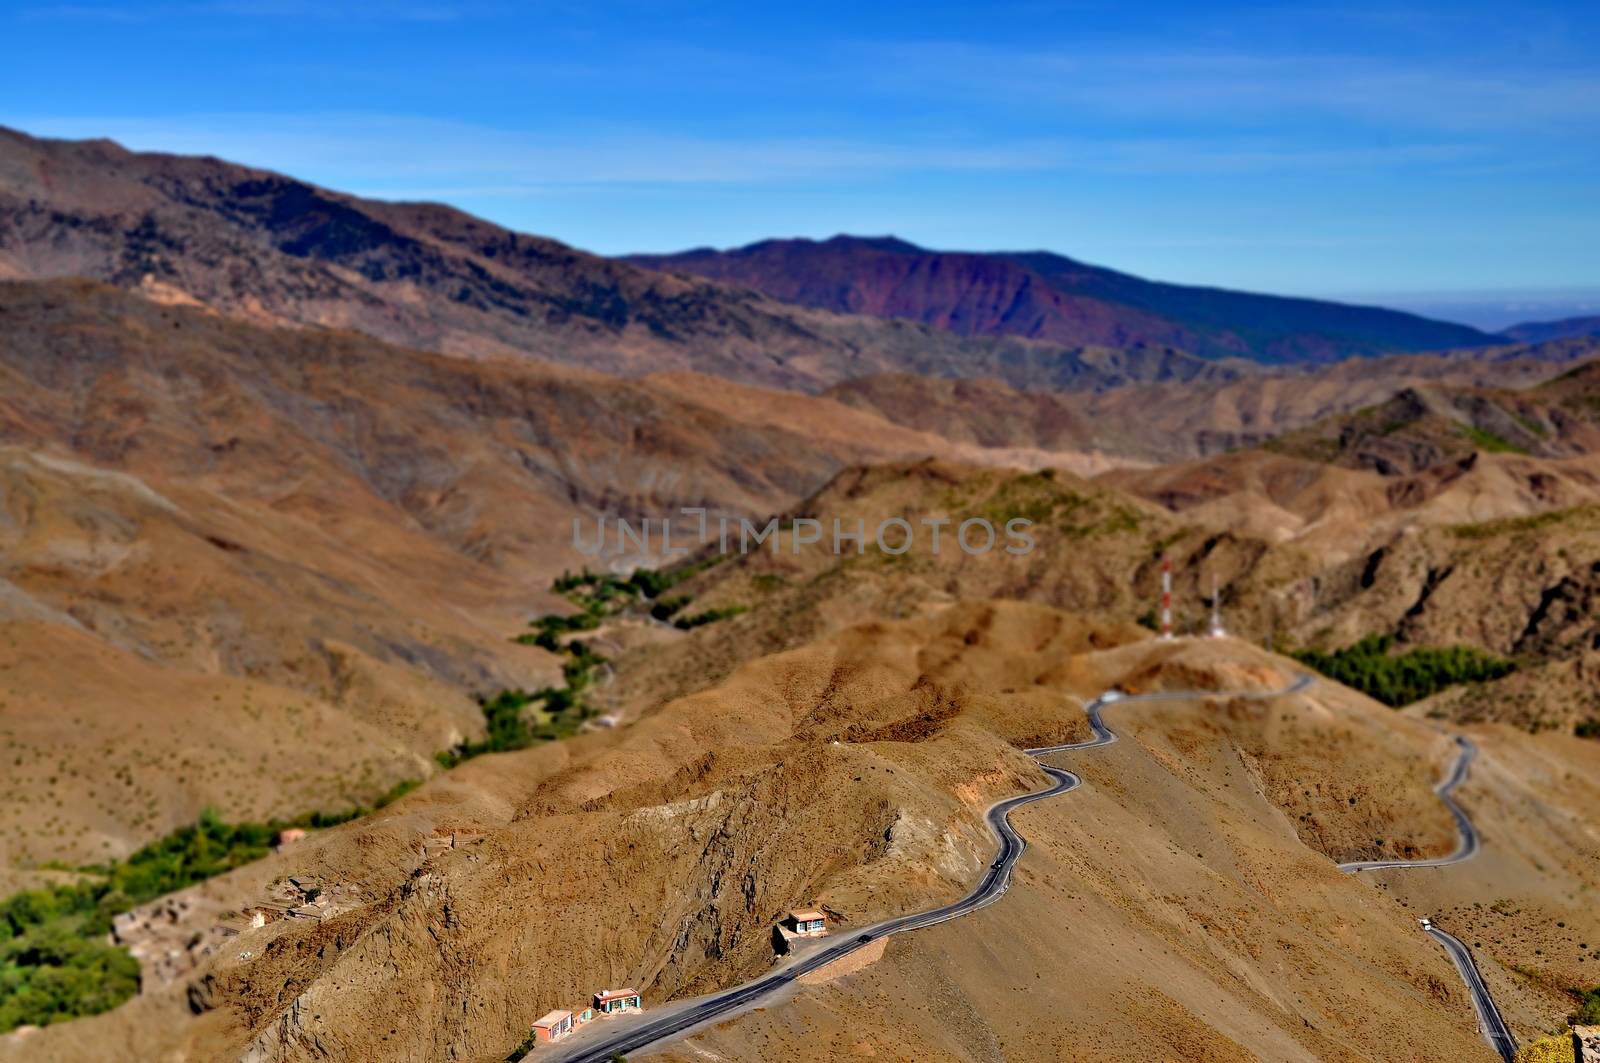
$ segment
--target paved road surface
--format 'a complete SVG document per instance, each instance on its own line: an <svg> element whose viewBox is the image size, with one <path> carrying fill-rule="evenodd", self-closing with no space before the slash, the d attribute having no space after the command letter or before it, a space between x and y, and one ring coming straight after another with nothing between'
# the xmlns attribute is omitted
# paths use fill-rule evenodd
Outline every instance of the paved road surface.
<svg viewBox="0 0 1600 1063"><path fill-rule="evenodd" d="M1350 873L1395 868L1434 868L1456 864L1471 858L1479 852L1481 842L1478 832L1464 811L1454 799L1453 793L1467 778L1470 766L1477 754L1476 746L1465 736L1457 736L1455 740L1460 751L1449 773L1434 789L1455 818L1459 839L1456 850L1447 857L1411 861L1391 860L1350 862L1339 865L1340 870ZM1513 1063L1517 1050L1517 1045L1482 978L1468 947L1458 939L1435 926L1425 931L1444 947L1468 988L1484 1039L1508 1063Z"/></svg>
<svg viewBox="0 0 1600 1063"><path fill-rule="evenodd" d="M638 1050L671 1038L699 1024L733 1012L878 939L948 921L991 904L1002 896L1009 886L1014 866L1027 844L1009 821L1009 814L1018 807L1066 792L1080 785L1079 777L1067 771L1041 765L1054 782L1050 787L998 803L987 812L987 822L1000 840L1000 848L980 883L960 901L934 909L881 922L847 934L795 964L707 998L683 1010L586 1046L574 1054L558 1056L562 1063L602 1063L616 1055Z"/></svg>
<svg viewBox="0 0 1600 1063"><path fill-rule="evenodd" d="M1040 768L1053 779L1050 787L1000 802L987 812L987 820L999 842L999 850L980 883L960 901L934 909L885 921L846 934L795 963L592 1043L535 1052L531 1057L556 1063L606 1063L617 1055L636 1052L674 1038L699 1025L729 1015L789 985L799 978L882 938L952 920L996 902L1009 888L1014 867L1027 845L1009 821L1010 812L1024 805L1066 793L1080 785L1080 779L1070 772L1041 763ZM1085 708L1092 739L1025 750L1036 757L1112 744L1119 738L1102 720L1105 707L1130 702L1225 697L1271 699L1305 690L1316 680L1305 673L1279 691L1195 692L1182 691L1132 695L1111 692L1094 699ZM1394 867L1439 867L1470 859L1480 848L1477 831L1450 793L1464 781L1477 749L1466 737L1456 738L1461 751L1449 775L1435 789L1455 817L1461 840L1455 853L1435 860L1358 862L1339 865L1342 871L1353 872ZM1427 932L1445 947L1470 991L1484 1037L1507 1063L1513 1061L1517 1047L1463 942L1435 927Z"/></svg>
<svg viewBox="0 0 1600 1063"><path fill-rule="evenodd" d="M676 1037L695 1026L733 1013L790 984L800 977L882 938L952 920L996 902L1008 889L1015 864L1026 848L1026 842L1009 822L1010 812L1024 805L1066 793L1080 785L1080 779L1069 771L1041 764L1041 768L1053 781L1050 787L1000 802L987 811L987 821L999 841L999 850L980 883L961 900L938 908L881 922L847 934L794 964L716 994L658 1018L588 1044L579 1043L563 1051L537 1050L527 1058L563 1063L605 1063L615 1055L634 1052ZM1175 692L1141 695L1103 695L1085 707L1094 738L1088 741L1027 750L1033 757L1109 744L1118 738L1101 719L1102 707L1124 701L1181 700L1228 696L1272 698L1303 690L1314 681L1305 674L1282 691L1225 693L1209 692Z"/></svg>
<svg viewBox="0 0 1600 1063"><path fill-rule="evenodd" d="M1517 1052L1517 1043L1500 1014L1477 968L1471 952L1463 942L1435 926L1428 928L1426 932L1444 947L1469 989L1484 1038L1506 1063L1514 1063Z"/></svg>
<svg viewBox="0 0 1600 1063"><path fill-rule="evenodd" d="M1455 738L1460 752L1450 772L1444 780L1435 787L1435 791L1452 814L1456 822L1459 839L1457 849L1447 857L1419 860L1388 860L1351 862L1338 865L1343 872L1354 872L1396 868L1421 868L1446 866L1464 861L1476 855L1480 847L1480 839L1476 828L1452 796L1452 792L1466 780L1469 768L1478 753L1475 745L1463 735Z"/></svg>

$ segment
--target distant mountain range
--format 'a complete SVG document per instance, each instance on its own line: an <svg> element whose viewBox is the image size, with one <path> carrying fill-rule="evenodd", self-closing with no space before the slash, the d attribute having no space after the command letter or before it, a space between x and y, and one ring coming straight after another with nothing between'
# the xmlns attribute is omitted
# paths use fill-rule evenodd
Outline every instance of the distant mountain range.
<svg viewBox="0 0 1600 1063"><path fill-rule="evenodd" d="M465 357L529 357L625 375L687 370L752 384L818 391L850 379L888 372L1001 380L1015 389L1098 391L1132 382L1224 382L1252 374L1254 364L1329 364L1350 356L1483 347L1506 341L1470 328L1391 310L1157 283L1046 253L953 253L926 251L894 238L768 241L735 251L606 259L542 237L516 233L447 206L367 200L213 158L131 152L111 142L48 140L0 128L0 280L88 277L167 303L200 305L254 322L353 329L398 344Z"/></svg>
<svg viewBox="0 0 1600 1063"><path fill-rule="evenodd" d="M1527 322L1505 329L1502 334L1518 341L1533 343L1564 339L1592 337L1600 337L1600 316L1584 316L1545 322Z"/></svg>
<svg viewBox="0 0 1600 1063"><path fill-rule="evenodd" d="M88 277L168 303L198 304L255 322L349 328L398 344L466 357L530 357L627 375L688 369L748 383L812 390L877 371L996 377L1018 387L1094 389L1136 380L1214 378L1240 372L1168 346L1065 347L1008 337L963 337L945 329L795 306L749 290L591 255L549 239L512 232L444 205L368 201L218 159L131 152L111 142L47 140L0 128L0 280Z"/></svg>
<svg viewBox="0 0 1600 1063"><path fill-rule="evenodd" d="M1326 363L1352 356L1469 347L1494 343L1497 339L1475 329L1386 309L1154 282L1046 252L947 252L927 250L893 237L867 238L841 235L828 240L769 240L725 252L702 248L677 254L628 256L633 264L743 285L777 299L826 310L912 320L970 336L1016 336L1061 344L1123 346L1139 343L1169 346L1210 358L1239 357L1270 364Z"/></svg>

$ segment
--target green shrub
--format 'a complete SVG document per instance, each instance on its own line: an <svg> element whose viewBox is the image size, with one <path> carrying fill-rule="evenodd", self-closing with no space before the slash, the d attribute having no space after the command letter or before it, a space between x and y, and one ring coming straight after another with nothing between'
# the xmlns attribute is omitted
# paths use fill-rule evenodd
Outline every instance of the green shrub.
<svg viewBox="0 0 1600 1063"><path fill-rule="evenodd" d="M1516 664L1472 647L1460 646L1438 649L1419 648L1397 655L1391 654L1393 636L1369 636L1346 649L1329 654L1313 650L1296 651L1292 656L1330 678L1360 691L1393 707L1399 707L1427 697L1451 685L1464 682L1480 682L1501 678L1516 670Z"/></svg>
<svg viewBox="0 0 1600 1063"><path fill-rule="evenodd" d="M1506 453L1527 454L1526 449L1518 446L1491 432L1471 426L1462 426L1464 434L1468 437L1477 449L1489 453Z"/></svg>
<svg viewBox="0 0 1600 1063"><path fill-rule="evenodd" d="M1580 1000L1578 1010L1567 1019L1570 1025L1600 1026L1600 986L1588 991Z"/></svg>
<svg viewBox="0 0 1600 1063"><path fill-rule="evenodd" d="M43 1025L107 1011L133 996L140 986L139 962L124 949L114 947L94 937L86 937L85 918L66 917L35 926L0 945L0 1033L24 1024Z"/></svg>
<svg viewBox="0 0 1600 1063"><path fill-rule="evenodd" d="M739 605L710 609L686 617L682 617L674 621L674 626L680 629L687 630L739 615L747 611L748 607Z"/></svg>
<svg viewBox="0 0 1600 1063"><path fill-rule="evenodd" d="M689 596L674 596L657 600L652 606L649 614L658 621L665 621L692 601Z"/></svg>

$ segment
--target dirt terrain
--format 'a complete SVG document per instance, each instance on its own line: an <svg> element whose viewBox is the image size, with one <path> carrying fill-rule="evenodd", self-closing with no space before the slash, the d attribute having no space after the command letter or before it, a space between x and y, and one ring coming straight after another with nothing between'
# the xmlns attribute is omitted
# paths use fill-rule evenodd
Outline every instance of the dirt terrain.
<svg viewBox="0 0 1600 1063"><path fill-rule="evenodd" d="M1299 667L1258 647L1338 649L1379 634L1403 650L1466 644L1515 662L1508 677L1454 686L1398 713L1328 681L1285 699L1200 701L1113 709L1123 742L1059 758L1086 785L1018 814L1030 846L1009 896L975 916L892 941L877 960L666 1049L662 1059L1488 1059L1459 978L1414 920L1429 913L1470 945L1520 1037L1556 1027L1575 988L1597 984L1600 743L1575 735L1600 716L1600 365L1587 338L1271 372L1161 346L1061 348L795 307L749 291L608 261L428 205L371 203L215 160L134 155L106 142L42 142L0 131L0 275L54 280L0 280L0 752L0 893L68 880L214 810L233 822L352 808L409 779L423 785L383 809L143 907L116 929L143 961L143 993L115 1011L0 1040L2 1059L505 1060L540 1014L607 986L635 984L653 1007L767 971L777 917L816 904L844 928L960 897L991 859L984 810L1046 781L1022 748L1086 737L1082 701L1106 689L1276 689ZM691 563L676 627L639 604L581 634L609 662L590 694L606 715L574 737L443 767L434 754L485 733L476 696L559 683L572 648L515 644L531 619L579 607L550 586L567 570ZM745 556L678 558L646 545L587 558L572 544L573 519L658 517L686 507L782 529ZM1442 855L1455 845L1451 820L1431 790L1452 754L1446 726L1470 733L1484 753L1460 795L1484 833L1484 855L1464 867L1349 877L1337 861ZM1231 639L1153 638L1163 559L1171 562L1180 635L1203 631L1213 586ZM1025 519L1031 550L961 550L958 528ZM905 519L917 540L904 554L878 547L872 532L887 516ZM834 523L862 534L861 548L831 549ZM823 541L796 547L808 519Z"/></svg>
<svg viewBox="0 0 1600 1063"><path fill-rule="evenodd" d="M825 393L840 402L879 414L893 422L990 447L1093 449L1150 462L1175 462L1260 444L1319 423L1334 426L1343 415L1392 402L1398 394L1485 389L1510 406L1538 401L1508 389L1531 389L1548 381L1565 365L1600 356L1600 339L1558 344L1518 345L1444 355L1412 355L1353 360L1315 368L1250 369L1197 379L1151 380L1132 372L1118 386L1067 391L1017 390L1000 381L889 374L859 377L834 386ZM1527 442L1531 434L1509 412L1493 420L1500 429ZM1457 431L1449 449L1458 459L1472 440ZM1543 446L1544 438L1532 433L1533 447Z"/></svg>
<svg viewBox="0 0 1600 1063"><path fill-rule="evenodd" d="M1470 808L1488 833L1490 850L1474 865L1428 873L1383 872L1376 881L1349 881L1294 846L1283 848L1257 833L1248 851L1207 821L1183 814L1192 798L1158 766L1138 775L1139 783L1174 782L1166 803L1146 803L1127 790L1100 793L1088 756L1069 763L1091 779L1082 804L1041 805L1022 820L1031 843L1017 884L1002 903L965 920L892 941L883 960L869 969L698 1035L658 1057L678 1062L780 1058L979 1060L1121 1059L1241 1060L1495 1059L1475 1033L1473 1015L1452 970L1420 952L1414 915L1428 913L1472 946L1498 1004L1524 1041L1557 1026L1572 1004L1562 989L1596 982L1593 948L1596 839L1582 828L1593 800L1592 750L1552 748L1541 741L1500 731L1474 734L1488 751L1481 775L1467 791ZM1136 741L1102 751L1126 763L1159 765L1195 713L1178 709L1161 721L1118 723ZM1141 877L1106 896L1104 867L1083 868L1097 830L1083 823L1104 815L1119 856L1138 846ZM1370 933L1416 965L1399 974L1370 952L1355 958L1345 951ZM1562 763L1535 796L1507 774L1526 767L1530 744L1545 770ZM1568 825L1553 847L1540 842L1555 822ZM1454 1013L1433 1032L1432 1010Z"/></svg>
<svg viewBox="0 0 1600 1063"><path fill-rule="evenodd" d="M639 657L620 689L661 690L719 675L750 654L784 648L863 616L898 617L961 598L1006 596L1153 626L1163 555L1173 562L1177 630L1203 631L1213 578L1227 629L1264 643L1340 647L1373 633L1393 633L1401 646L1474 645L1524 661L1524 670L1487 688L1461 688L1442 696L1434 711L1564 728L1594 713L1583 679L1592 673L1591 568L1600 553L1595 537L1597 469L1592 458L1550 460L1512 455L1480 455L1462 469L1398 479L1269 453L1243 452L1185 465L1116 471L1089 480L1056 470L1023 473L934 461L846 470L791 512L849 529L882 513L902 514L924 532L921 547L896 557L875 549L835 556L828 541L795 549L791 537L710 569L684 586L700 603L760 607L708 632L690 656ZM1003 514L1028 516L1036 545L1028 555L969 555L950 545L934 556L923 521L949 520L946 533L965 519ZM1536 695L1530 687L1560 681L1574 697ZM1228 513L1254 515L1228 525Z"/></svg>
<svg viewBox="0 0 1600 1063"><path fill-rule="evenodd" d="M785 908L816 902L848 926L958 896L988 858L981 811L995 799L1043 784L1016 745L1040 734L1066 737L1082 731L1079 700L1113 681L1135 688L1276 686L1290 666L1239 643L1155 643L1131 628L1099 626L1037 605L970 603L942 609L924 619L851 628L798 650L752 661L719 686L673 701L626 729L475 762L371 817L199 888L243 906L273 879L311 865L372 899L317 924L291 919L239 934L186 985L157 990L108 1015L48 1029L27 1038L28 1058L95 1058L95 1046L137 1037L152 1057L290 1059L328 1053L386 1058L501 1058L535 1016L609 983L639 984L650 1002L712 988L771 963L770 925ZM1332 861L1378 853L1439 853L1454 844L1448 818L1429 789L1449 754L1447 740L1419 722L1332 688L1278 701L1179 706L1118 720L1129 739L1073 766L1089 782L1083 793L1024 815L1020 825L1033 844L1014 894L979 917L891 947L884 961L832 988L805 991L755 1037L822 1023L842 1051L987 1059L981 1044L1008 1043L1007 1058L1099 1058L1124 1046L1201 1038L1222 1058L1236 1044L1260 1058L1401 1058L1443 1044L1459 1059L1481 1054L1463 992L1443 956L1380 886L1339 874ZM863 1034L850 1020L875 1007L873 992L917 994L909 1019ZM485 832L484 840L422 860L412 838L441 826ZM1026 1042L1000 1005L1075 1019L1046 1025L1060 1041ZM971 1021L954 1029L943 1017L952 1006Z"/></svg>
<svg viewBox="0 0 1600 1063"><path fill-rule="evenodd" d="M1246 634L1339 639L1399 621L1413 602L1402 591L1439 570L1440 605L1484 591L1471 565L1438 556L1475 548L1529 604L1491 633L1444 626L1459 610L1407 617L1407 634L1478 641L1505 652L1578 645L1557 612L1538 637L1517 634L1550 589L1582 602L1582 576L1565 568L1545 579L1541 552L1560 527L1540 525L1516 551L1444 530L1416 540L1409 525L1525 515L1591 501L1596 477L1586 463L1496 455L1403 479L1254 451L1145 472L1125 467L1090 486L1067 470L1097 475L1116 459L1054 434L1021 451L981 426L947 437L838 402L670 373L633 381L538 365L451 360L332 331L261 329L191 308L164 307L85 282L5 285L0 305L5 500L0 585L11 659L4 728L26 762L0 810L0 847L11 861L96 859L119 854L213 806L238 819L347 807L431 770L431 755L481 726L470 695L551 682L559 663L539 650L506 643L530 615L568 608L545 591L551 574L586 563L571 547L570 520L595 510L650 515L694 504L739 517L785 508L849 463L912 456L1044 467L1032 477L934 463L849 473L799 509L876 523L885 513L1026 514L1042 523L1042 550L1028 558L903 557L750 559L693 588L709 606L774 601L755 631L740 621L679 670L692 682L723 674L752 653L783 648L865 614L892 617L956 597L1015 596L1131 620L1148 611L1161 551L1174 554L1185 601L1216 572L1233 622ZM1342 568L1388 557L1380 586L1362 594ZM106 736L94 749L116 783L91 785L83 731ZM660 678L646 665L622 679L622 695ZM1297 588L1308 575L1325 587L1314 604ZM955 386L946 408L971 407L969 388Z"/></svg>
<svg viewBox="0 0 1600 1063"><path fill-rule="evenodd" d="M351 333L260 328L191 308L165 307L85 281L0 285L0 719L15 783L0 799L0 863L116 857L214 807L233 820L346 808L434 770L432 755L483 729L473 696L558 681L560 661L541 649L509 643L532 616L571 608L547 590L551 576L587 562L573 546L572 519L600 512L655 519L688 504L737 515L766 513L807 492L849 462L943 452L972 460L1015 460L906 429L828 401L679 377L640 382L529 363L471 362L397 348ZM1059 452L1039 459L1096 472L1105 462Z"/></svg>

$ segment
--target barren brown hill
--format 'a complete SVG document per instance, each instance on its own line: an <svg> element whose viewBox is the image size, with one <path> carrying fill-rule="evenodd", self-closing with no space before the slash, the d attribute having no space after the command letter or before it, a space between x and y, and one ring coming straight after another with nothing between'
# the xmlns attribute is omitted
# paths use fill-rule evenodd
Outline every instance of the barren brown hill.
<svg viewBox="0 0 1600 1063"><path fill-rule="evenodd" d="M1565 731L1597 713L1592 698L1547 697L1526 687L1547 669L1566 684L1599 637L1588 620L1589 568L1600 559L1593 523L1600 500L1600 472L1592 458L1555 461L1487 454L1458 467L1400 479L1257 452L1242 452L1184 466L1116 471L1088 481L1050 470L1027 474L933 462L848 470L790 513L853 529L859 519L872 527L887 514L902 516L924 533L918 547L901 556L886 556L869 542L863 555L835 556L827 542L794 548L788 539L702 573L684 586L703 605L756 607L672 654L641 654L617 683L629 696L688 689L753 654L787 648L865 616L893 618L976 597L1016 598L1118 620L1154 622L1162 556L1173 562L1179 631L1201 631L1214 578L1228 630L1261 642L1337 649L1376 634L1392 635L1401 649L1467 644L1525 662L1525 672L1487 687L1461 714ZM1035 548L1021 557L997 550L974 557L950 546L931 554L924 521L963 521L1027 515Z"/></svg>
<svg viewBox="0 0 1600 1063"><path fill-rule="evenodd" d="M551 657L505 643L503 632L521 612L490 571L413 531L363 526L360 546L309 520L202 488L100 469L35 451L0 446L0 738L7 753L7 785L0 797L0 860L23 867L48 860L77 864L119 857L214 806L237 819L337 810L370 800L400 780L428 775L433 753L483 728L470 693L549 680L558 671Z"/></svg>
<svg viewBox="0 0 1600 1063"><path fill-rule="evenodd" d="M91 282L0 283L0 613L10 634L0 710L17 770L0 803L0 854L10 860L83 860L123 853L214 806L235 819L344 807L432 770L431 755L483 727L470 695L555 681L559 662L539 649L509 645L529 616L571 608L547 592L550 576L584 561L571 544L575 515L653 516L695 504L731 514L766 513L810 492L847 462L946 452L948 443L818 399L650 383L524 362L476 362L411 351L345 332L251 326L194 308L163 307ZM784 406L788 424L748 415L760 401Z"/></svg>
<svg viewBox="0 0 1600 1063"><path fill-rule="evenodd" d="M969 603L911 621L860 625L791 652L752 661L720 685L658 708L626 730L475 762L365 821L325 832L295 850L201 887L206 915L248 903L275 877L311 869L355 893L325 922L283 920L243 932L187 979L150 992L115 1013L38 1032L26 1042L29 1059L94 1059L100 1045L135 1041L158 1057L296 1059L317 1057L503 1059L539 1013L577 1001L599 984L638 984L651 1006L768 968L770 923L787 907L818 903L846 927L956 896L990 858L980 813L995 798L1039 785L1042 776L1014 746L1037 734L1079 734L1079 699L1107 685L1239 688L1281 684L1287 665L1241 644L1158 644L1117 628L1018 603ZM1032 844L1013 892L982 916L892 944L879 965L708 1035L732 1055L957 1059L1099 1059L1178 1039L1216 1059L1487 1058L1449 963L1381 887L1336 872L1332 858L1377 850L1432 852L1450 845L1450 822L1429 791L1448 743L1418 722L1332 689L1280 701L1178 706L1120 721L1130 739L1078 764L1087 787L1019 819ZM918 1005L850 1029L880 991L938 987L927 1002L972 1020L958 1029ZM413 839L440 826L484 832L485 840L423 857ZM1593 912L1544 896L1538 913L1589 933ZM1518 999L1513 1019L1526 1030L1560 1005L1535 990ZM1539 790L1536 806L1554 811L1593 794ZM785 1031L808 1027L808 1044L789 1047ZM1048 1007L1054 1022L1014 1022ZM1502 991L1510 974L1493 965L1488 975Z"/></svg>
<svg viewBox="0 0 1600 1063"><path fill-rule="evenodd" d="M1082 736L1081 699L1116 683L1133 689L1266 687L1281 684L1291 666L1237 641L1154 643L1130 622L1153 602L1161 553L1176 558L1187 627L1204 578L1220 575L1231 626L1258 634L1275 622L1305 635L1345 619L1419 624L1417 639L1462 637L1432 564L1451 544L1496 543L1454 562L1464 575L1496 556L1509 566L1463 588L1567 578L1540 566L1557 518L1541 514L1504 527L1392 530L1397 540L1375 559L1349 530L1338 556L1206 527L1109 487L1059 472L1024 474L933 461L846 470L788 514L825 520L1028 515L1038 542L1031 555L912 552L900 558L778 546L722 563L680 585L697 606L748 605L749 612L697 630L620 632L612 696L634 723L536 749L473 761L375 815L197 888L178 927L204 936L221 916L259 902L284 875L315 873L337 899L326 921L284 920L242 933L187 972L108 1015L54 1027L8 1047L26 1058L77 1060L132 1040L159 1056L295 1060L322 1057L503 1059L534 1017L607 984L638 983L652 1005L765 970L771 919L792 905L820 903L848 926L957 896L989 858L980 816L989 801L1040 782L1018 746ZM1458 979L1411 919L1435 906L1485 932L1479 959L1519 1033L1545 1028L1568 1005L1558 990L1583 974L1577 942L1600 935L1583 891L1595 888L1596 842L1578 826L1594 800L1593 747L1570 737L1480 724L1485 790L1469 790L1496 861L1420 893L1337 874L1334 859L1448 850L1449 818L1430 792L1449 745L1415 714L1398 714L1326 684L1300 699L1127 710L1125 742L1067 765L1085 774L1086 790L1021 817L1032 846L1011 895L973 920L893 944L878 966L707 1034L706 1048L731 1054L957 1059L1096 1059L1178 1042L1214 1059L1412 1059L1444 1046L1454 1058L1486 1058ZM918 1008L863 1027L863 1015L899 993L921 993L969 1021L970 1038ZM1051 1035L1026 1039L989 1016L1047 984L1077 990L1017 1006ZM1581 608L1545 632L1552 645L1584 638ZM420 835L486 835L457 849L419 847ZM1572 825L1506 845L1546 821ZM1513 630L1516 605L1507 597L1497 630ZM994 950L994 941L1038 941L1038 948Z"/></svg>
<svg viewBox="0 0 1600 1063"><path fill-rule="evenodd" d="M455 355L529 357L625 374L685 369L748 382L814 390L864 372L905 371L955 376L997 375L1024 386L1104 386L1096 352L1010 338L962 338L947 330L797 307L751 291L604 259L541 237L513 232L443 205L365 200L217 159L130 152L111 142L47 140L0 128L0 278L91 277L163 302L198 303L261 323L318 325L354 329L396 343ZM1178 351L1135 360L1144 370L1191 378L1229 372Z"/></svg>
<svg viewBox="0 0 1600 1063"><path fill-rule="evenodd" d="M1085 791L1026 812L1022 827L1031 841L1016 883L1002 903L964 920L891 942L883 958L866 969L706 1030L664 1053L674 1063L711 1058L911 1058L937 1061L1167 1059L1210 1061L1496 1059L1474 1034L1470 1009L1448 1024L1450 1045L1413 1046L1413 1016L1390 1008L1410 993L1382 964L1361 963L1355 978L1325 941L1362 942L1388 912L1401 917L1387 935L1392 948L1420 939L1412 918L1426 913L1467 941L1500 1008L1524 1042L1562 1024L1571 1004L1561 988L1593 984L1594 913L1584 900L1596 887L1591 816L1600 744L1491 727L1472 731L1484 751L1464 797L1489 846L1472 864L1438 873L1384 872L1372 882L1324 880L1306 852L1253 831L1240 783L1256 771L1237 710L1151 706L1119 710L1117 746L1056 760L1087 779ZM1296 760L1300 720L1280 708L1266 746L1300 783L1293 790L1315 818L1341 798L1329 791L1320 761L1362 757L1361 746L1342 737L1313 757ZM1413 984L1426 999L1415 1019L1431 1027L1430 1010L1465 1006L1450 972L1431 969ZM1354 699L1327 694L1325 723L1328 736L1357 719ZM1343 889L1365 893L1360 906L1346 906ZM1125 861L1137 868L1117 887ZM1217 818L1196 808L1231 810Z"/></svg>
<svg viewBox="0 0 1600 1063"><path fill-rule="evenodd" d="M848 380L828 390L827 396L904 425L994 447L1091 449L1148 462L1172 462L1255 445L1359 409L1386 403L1405 392L1471 388L1523 388L1547 381L1561 362L1600 356L1600 341L1577 341L1558 350L1548 345L1525 345L1439 355L1411 355L1348 361L1324 367L1256 371L1233 379L1150 381L1140 372L1129 372L1118 386L1091 391L1018 391L997 380L952 380L903 374L885 374Z"/></svg>
<svg viewBox="0 0 1600 1063"><path fill-rule="evenodd" d="M1600 450L1600 423L1596 384L1600 368L1590 361L1536 387L1526 389L1441 387L1407 388L1384 402L1322 421L1271 442L1271 450L1354 467L1371 468L1383 474L1408 474L1462 459L1475 451L1519 453L1554 458L1593 454Z"/></svg>

